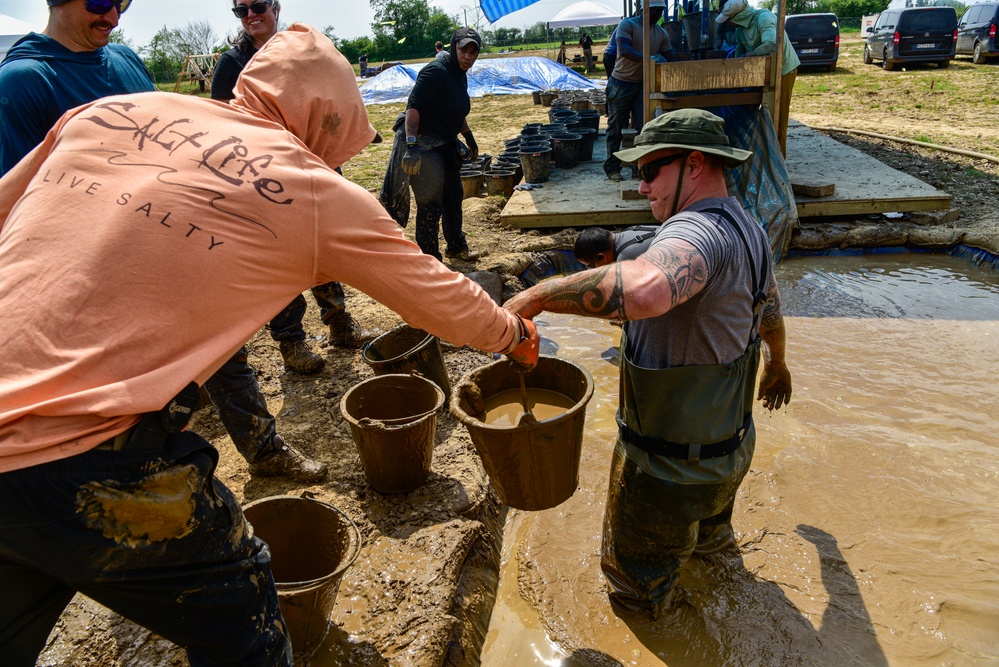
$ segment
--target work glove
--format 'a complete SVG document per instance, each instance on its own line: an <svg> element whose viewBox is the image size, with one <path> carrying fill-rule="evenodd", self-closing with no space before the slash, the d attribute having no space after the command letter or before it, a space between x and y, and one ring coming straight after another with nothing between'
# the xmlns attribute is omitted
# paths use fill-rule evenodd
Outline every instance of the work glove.
<svg viewBox="0 0 999 667"><path fill-rule="evenodd" d="M660 64L664 64L668 62L667 58L660 54L656 54L650 58L656 63Z"/></svg>
<svg viewBox="0 0 999 667"><path fill-rule="evenodd" d="M530 371L537 365L539 356L540 338L536 326L532 321L516 315L519 323L520 333L520 342L514 349L505 355L522 371Z"/></svg>
<svg viewBox="0 0 999 667"><path fill-rule="evenodd" d="M469 150L469 155L466 161L472 162L477 160L479 152L477 144L471 131L463 135L466 144Z"/></svg>
<svg viewBox="0 0 999 667"><path fill-rule="evenodd" d="M422 159L420 150L418 146L412 145L407 147L402 160L402 165L403 169L408 175L413 176L419 173Z"/></svg>

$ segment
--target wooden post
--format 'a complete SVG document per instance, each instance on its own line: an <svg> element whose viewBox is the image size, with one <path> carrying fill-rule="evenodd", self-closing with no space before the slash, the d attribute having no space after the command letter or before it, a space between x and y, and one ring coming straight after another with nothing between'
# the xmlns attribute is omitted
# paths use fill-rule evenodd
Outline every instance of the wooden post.
<svg viewBox="0 0 999 667"><path fill-rule="evenodd" d="M643 89L644 96L643 101L643 124L651 120L652 108L651 93L653 89L652 84L652 72L656 70L651 66L650 39L650 15L649 0L641 0L643 4ZM635 128L640 132L642 127Z"/></svg>
<svg viewBox="0 0 999 667"><path fill-rule="evenodd" d="M786 0L778 0L778 6L776 44L773 75L774 89L774 108L771 109L774 122L778 128L780 124L782 89L781 91L784 42L784 22L786 11Z"/></svg>

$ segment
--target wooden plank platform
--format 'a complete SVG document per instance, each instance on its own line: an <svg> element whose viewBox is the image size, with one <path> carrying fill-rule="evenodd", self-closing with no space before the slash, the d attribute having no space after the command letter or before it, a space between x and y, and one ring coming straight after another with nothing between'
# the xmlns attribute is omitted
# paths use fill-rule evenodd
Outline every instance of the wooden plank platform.
<svg viewBox="0 0 999 667"><path fill-rule="evenodd" d="M787 167L792 180L799 174L802 180L835 183L834 194L819 199L796 194L797 211L800 218L894 212L941 210L949 208L952 196L792 120L789 127ZM622 195L622 187L633 198L638 186L637 179L616 183L607 180L601 167L605 154L605 141L602 130L594 147L594 160L571 169L553 170L551 180L540 189L514 192L501 213L502 224L519 228L610 226L626 226L656 222L645 198L625 199Z"/></svg>
<svg viewBox="0 0 999 667"><path fill-rule="evenodd" d="M795 195L799 218L949 209L951 196L909 175L891 168L876 159L792 120L789 124L788 133L786 166L793 182L797 174L803 179L835 183L835 191L829 196L820 198Z"/></svg>

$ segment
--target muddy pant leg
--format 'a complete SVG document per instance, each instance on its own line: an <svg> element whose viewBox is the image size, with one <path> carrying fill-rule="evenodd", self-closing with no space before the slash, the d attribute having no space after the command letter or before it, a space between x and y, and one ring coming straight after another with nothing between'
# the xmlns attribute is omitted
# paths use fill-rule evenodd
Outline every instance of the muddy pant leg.
<svg viewBox="0 0 999 667"><path fill-rule="evenodd" d="M0 554L6 563L15 562L34 572L34 614L51 618L68 590L76 590L186 649L191 666L292 666L291 648L278 603L267 546L251 534L235 497L213 476L218 453L199 436L188 432L172 436L166 448L178 451L175 455L96 451L0 475ZM6 655L0 652L0 664L15 665ZM46 578L61 585L47 588Z"/></svg>
<svg viewBox="0 0 999 667"><path fill-rule="evenodd" d="M738 487L750 466L755 444L755 429L749 429L739 450L729 456L695 462L648 455L640 449L618 442L613 456L607 504L605 512L601 565L611 590L611 599L628 607L654 610L670 601L670 594L677 581L680 567L689 559L697 546L701 520L728 522Z"/></svg>
<svg viewBox="0 0 999 667"><path fill-rule="evenodd" d="M634 97L638 95L641 84L620 81L614 77L610 77L606 88L608 118L606 136L607 156L603 166L606 174L619 172L621 168L621 161L612 154L621 149L623 130L627 128L633 109Z"/></svg>
<svg viewBox="0 0 999 667"><path fill-rule="evenodd" d="M446 171L444 187L444 206L442 220L442 228L448 254L457 254L468 248L466 237L462 230L463 223L462 212L463 191L460 174L460 167L457 162Z"/></svg>
<svg viewBox="0 0 999 667"><path fill-rule="evenodd" d="M314 297L320 310L321 319L324 324L329 324L336 315L345 311L345 295L343 287L339 282L333 282L315 287L311 290Z"/></svg>
<svg viewBox="0 0 999 667"><path fill-rule="evenodd" d="M52 629L65 608L75 594L74 590L43 573L9 559L4 547L0 546L0 589L3 593L3 603L0 607L0 663L6 667L33 667Z"/></svg>
<svg viewBox="0 0 999 667"><path fill-rule="evenodd" d="M444 209L444 200L445 174L443 157L435 150L422 152L420 172L416 175L410 177L410 182L417 205L416 232L416 242L424 253L441 259L439 244L439 222Z"/></svg>
<svg viewBox="0 0 999 667"><path fill-rule="evenodd" d="M259 388L253 368L248 364L248 353L245 346L225 363L204 385L226 430L240 454L251 464L270 452L276 431L275 420L267 408L266 401Z"/></svg>
<svg viewBox="0 0 999 667"><path fill-rule="evenodd" d="M695 520L674 513L675 503L659 480L649 475L624 454L624 447L619 442L613 455L607 504L604 517L601 566L608 583L612 601L632 609L655 610L660 603L668 603L682 566L693 551L696 542L697 524Z"/></svg>
<svg viewBox="0 0 999 667"><path fill-rule="evenodd" d="M732 500L719 514L703 519L699 523L697 542L694 554L701 556L713 554L735 545L734 531L731 523L734 506L734 496Z"/></svg>
<svg viewBox="0 0 999 667"><path fill-rule="evenodd" d="M305 340L306 336L302 324L307 305L305 298L301 293L293 301L270 321L270 332L274 341L298 341Z"/></svg>

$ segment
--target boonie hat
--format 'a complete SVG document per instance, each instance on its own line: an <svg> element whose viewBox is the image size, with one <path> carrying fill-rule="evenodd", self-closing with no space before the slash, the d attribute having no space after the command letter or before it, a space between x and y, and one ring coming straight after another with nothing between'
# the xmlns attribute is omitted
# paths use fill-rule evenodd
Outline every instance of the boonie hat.
<svg viewBox="0 0 999 667"><path fill-rule="evenodd" d="M716 18L716 22L720 24L723 23L746 9L748 5L746 0L728 0L722 10Z"/></svg>
<svg viewBox="0 0 999 667"><path fill-rule="evenodd" d="M646 124L634 140L634 147L626 150L615 152L614 156L627 163L634 163L643 157L658 150L674 148L698 151L723 157L725 166L734 167L746 161L752 156L751 152L732 147L724 130L724 120L718 116L704 110L691 108L672 111L659 116Z"/></svg>
<svg viewBox="0 0 999 667"><path fill-rule="evenodd" d="M457 30L453 37L452 42L456 43L457 48L463 48L469 44L475 42L477 49L481 49L481 38L475 29L470 27L465 27Z"/></svg>

